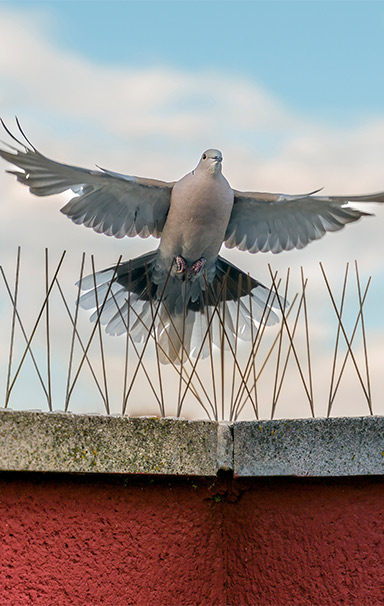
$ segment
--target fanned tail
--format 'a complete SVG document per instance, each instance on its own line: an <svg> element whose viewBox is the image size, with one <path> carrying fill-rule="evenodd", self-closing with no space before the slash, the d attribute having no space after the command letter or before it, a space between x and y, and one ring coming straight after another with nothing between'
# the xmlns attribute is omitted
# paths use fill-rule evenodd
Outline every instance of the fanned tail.
<svg viewBox="0 0 384 606"><path fill-rule="evenodd" d="M160 362L177 364L188 358L207 357L213 344L219 347L233 347L237 338L247 341L251 339L252 328L264 324L270 326L280 321L277 312L285 303L283 299L227 261L219 256L210 270L193 277L177 274L174 267L164 267L156 250L117 266L101 271L83 278L80 285L81 289L86 291L79 299L80 306L86 310L94 309L90 319L95 322L100 315L100 321L109 335L121 335L129 331L130 337L136 342L143 342L148 336L148 330L158 340Z"/></svg>

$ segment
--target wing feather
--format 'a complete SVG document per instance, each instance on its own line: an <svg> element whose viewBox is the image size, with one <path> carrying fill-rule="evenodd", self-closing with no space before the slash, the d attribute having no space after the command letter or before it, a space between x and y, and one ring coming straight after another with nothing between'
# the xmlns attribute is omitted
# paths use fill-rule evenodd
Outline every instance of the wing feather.
<svg viewBox="0 0 384 606"><path fill-rule="evenodd" d="M247 250L252 253L269 251L276 253L294 248L300 249L304 247L310 242L320 238L328 231L336 231L341 229L348 223L356 221L362 216L370 214L350 206L349 203L384 202L384 192L358 196L326 196L316 195L319 190L303 195L291 195L249 192L242 192L234 190L234 205L225 236L225 243L228 248L236 247L243 251Z"/></svg>
<svg viewBox="0 0 384 606"><path fill-rule="evenodd" d="M5 130L21 147L21 149L10 145L11 151L0 149L0 156L20 169L6 171L16 176L17 180L28 187L32 194L43 196L60 193L71 189L76 195L60 210L76 224L82 224L95 230L96 232L119 238L126 236L132 237L138 235L144 238L149 236L160 237L169 209L171 193L174 183L125 175L106 170L90 170L56 162L46 157L30 144L18 124L20 132L26 140L27 144L18 140L3 123Z"/></svg>

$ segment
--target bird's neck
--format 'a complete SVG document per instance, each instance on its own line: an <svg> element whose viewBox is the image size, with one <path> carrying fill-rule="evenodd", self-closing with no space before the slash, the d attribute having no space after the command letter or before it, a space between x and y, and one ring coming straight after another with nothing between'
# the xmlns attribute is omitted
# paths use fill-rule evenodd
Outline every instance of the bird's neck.
<svg viewBox="0 0 384 606"><path fill-rule="evenodd" d="M210 174L216 177L217 176L221 175L221 165L220 163L217 163L213 164L206 169L209 173Z"/></svg>

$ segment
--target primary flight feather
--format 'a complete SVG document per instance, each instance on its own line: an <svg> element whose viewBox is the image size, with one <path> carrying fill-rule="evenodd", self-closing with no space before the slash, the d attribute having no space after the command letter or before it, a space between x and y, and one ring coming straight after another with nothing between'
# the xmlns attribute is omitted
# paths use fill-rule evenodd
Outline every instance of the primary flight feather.
<svg viewBox="0 0 384 606"><path fill-rule="evenodd" d="M17 139L2 122L4 128L21 148L9 146L12 151L0 150L0 156L20 169L10 172L34 194L40 196L55 194L71 189L76 195L60 210L74 222L116 238L139 236L145 238L151 235L160 239L160 246L154 251L110 269L98 272L95 279L93 275L82 279L81 288L87 291L80 299L80 305L85 309L101 308L101 320L109 334L121 334L129 330L135 340L142 341L153 319L153 303L161 299L156 325L162 362L179 362L184 352L191 356L198 351L206 333L209 315L205 312L220 303L224 307L227 333L249 339L251 322L273 324L279 320L276 312L284 302L261 284L218 255L221 245L255 253L260 251L276 253L294 248L302 248L312 241L320 238L328 231L335 231L367 214L348 205L354 202L384 202L384 192L358 196L321 196L318 191L303 195L293 195L234 191L222 173L222 153L216 149L209 149L203 153L196 168L177 182L168 182L120 174L105 169L89 170L53 161L41 154L27 139L18 125L25 142ZM220 343L219 331L212 326L214 342ZM96 309L91 319L95 319L100 312ZM240 320L234 325L236 315Z"/></svg>

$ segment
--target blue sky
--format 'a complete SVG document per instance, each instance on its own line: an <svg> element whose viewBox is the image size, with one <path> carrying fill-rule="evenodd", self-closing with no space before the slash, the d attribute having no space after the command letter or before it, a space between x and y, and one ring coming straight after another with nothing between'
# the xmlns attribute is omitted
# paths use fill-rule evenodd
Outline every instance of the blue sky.
<svg viewBox="0 0 384 606"><path fill-rule="evenodd" d="M319 0L281 1L162 1L86 1L64 0L36 2L12 0L1 4L29 12L38 11L51 17L51 38L59 45L105 65L138 66L168 65L183 69L211 68L246 76L253 79L298 111L333 121L358 121L362 112L381 113L384 103L384 72L382 59L384 55L384 3L380 1Z"/></svg>
<svg viewBox="0 0 384 606"><path fill-rule="evenodd" d="M40 151L59 161L93 168L95 164L120 172L175 181L195 166L202 151L210 147L220 148L224 155L223 172L235 189L297 193L324 187L327 194L355 194L384 190L384 2L320 1L217 2L116 1L0 1L0 114L14 130L14 114L18 115L29 138ZM373 274L366 324L373 334L371 349L379 381L377 391L382 393L382 306L384 242L384 209L376 207L368 209L376 214L308 246L303 250L274 256L270 253L254 255L222 249L225 257L264 282L269 282L268 262L284 275L289 266L298 284L302 264L309 279L314 316L310 326L320 340L329 338L327 321L335 319L318 265L322 261L334 286L342 283L346 263L358 258L363 283ZM6 165L1 162L0 179L1 204L0 241L1 263L12 276L17 245L22 245L25 280L31 279L30 297L40 301L35 285L35 267L41 267L45 245L54 259L66 248L69 260L64 275L71 298L82 251L96 254L98 269L112 264L120 253L126 259L155 248L159 242L152 240L106 238L68 221L58 211L69 198L67 193L47 199L34 197L5 172ZM0 346L0 362L9 352ZM354 318L355 308L348 312Z"/></svg>

